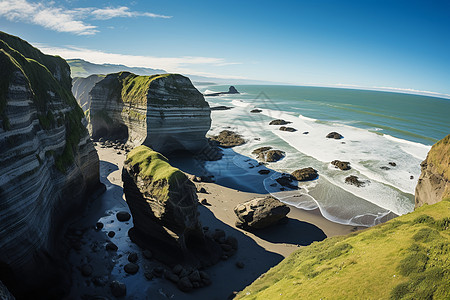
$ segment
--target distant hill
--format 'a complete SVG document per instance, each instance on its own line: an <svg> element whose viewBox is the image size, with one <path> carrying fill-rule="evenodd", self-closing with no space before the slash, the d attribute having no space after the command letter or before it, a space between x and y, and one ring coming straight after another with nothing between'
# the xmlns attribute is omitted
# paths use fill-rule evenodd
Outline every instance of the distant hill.
<svg viewBox="0 0 450 300"><path fill-rule="evenodd" d="M80 77L87 77L94 74L101 74L105 75L118 72L125 71L139 75L167 74L167 71L160 69L156 69L140 67L131 67L123 65L109 64L96 64L80 59L68 59L66 60L70 67L71 71L71 78ZM235 84L274 84L274 82L264 81L259 80L237 79L207 77L189 74L181 74L190 78L194 85L199 86L219 84L224 84L228 85Z"/></svg>
<svg viewBox="0 0 450 300"><path fill-rule="evenodd" d="M100 74L107 75L105 74L115 73L123 71L127 71L139 75L147 75L162 74L167 73L165 70L139 67L129 67L124 65L106 64L96 64L80 59L69 59L65 61L69 64L71 70L71 74L72 78L77 77L87 77L94 74Z"/></svg>

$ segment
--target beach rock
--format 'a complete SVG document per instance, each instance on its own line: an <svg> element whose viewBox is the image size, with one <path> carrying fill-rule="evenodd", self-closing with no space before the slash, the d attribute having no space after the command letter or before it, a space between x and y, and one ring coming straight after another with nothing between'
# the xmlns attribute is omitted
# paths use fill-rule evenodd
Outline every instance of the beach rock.
<svg viewBox="0 0 450 300"><path fill-rule="evenodd" d="M97 153L85 127L84 114L71 93L70 67L62 57L47 55L20 38L0 31L0 204L0 272L4 277L3 266L9 270L8 287L19 299L28 298L24 295L31 291L32 297L45 299L49 284L60 289L69 290L70 282L67 261L63 258L66 252L65 243L61 240L64 228L80 215L88 203L88 197L102 186L99 180L99 161Z"/></svg>
<svg viewBox="0 0 450 300"><path fill-rule="evenodd" d="M290 174L298 181L307 181L316 179L318 176L318 171L310 167L307 168L305 168L297 170Z"/></svg>
<svg viewBox="0 0 450 300"><path fill-rule="evenodd" d="M395 167L398 165L394 162L389 162L388 164L394 167Z"/></svg>
<svg viewBox="0 0 450 300"><path fill-rule="evenodd" d="M167 158L145 146L141 146L132 150L128 155L123 167L122 176L125 196L132 215L134 227L129 231L129 235L132 240L143 248L152 250L153 254L157 251L158 255L168 260L182 259L182 252L201 246L204 240L202 228L198 218L197 204L198 200L195 186L184 173L169 164Z"/></svg>
<svg viewBox="0 0 450 300"><path fill-rule="evenodd" d="M358 177L353 175L352 175L345 178L345 183L354 185L358 187L362 187L366 184L365 183L364 181L360 181Z"/></svg>
<svg viewBox="0 0 450 300"><path fill-rule="evenodd" d="M252 154L257 155L261 154L262 153L267 152L267 151L272 149L272 147L268 146L262 146L264 147L260 147L252 151Z"/></svg>
<svg viewBox="0 0 450 300"><path fill-rule="evenodd" d="M414 177L412 174L410 177L411 180L415 178Z"/></svg>
<svg viewBox="0 0 450 300"><path fill-rule="evenodd" d="M273 150L272 147L266 146L265 147L261 147L254 150L252 153L253 154L257 155L258 160L262 161L263 162L275 162L281 159L285 156L285 152L284 152L280 150Z"/></svg>
<svg viewBox="0 0 450 300"><path fill-rule="evenodd" d="M194 270L188 277L189 279L192 283L196 282L200 282L201 280L201 278L198 270Z"/></svg>
<svg viewBox="0 0 450 300"><path fill-rule="evenodd" d="M292 132L296 132L297 130L297 129L290 127L282 126L278 129L282 131Z"/></svg>
<svg viewBox="0 0 450 300"><path fill-rule="evenodd" d="M283 173L281 176L275 179L279 184L285 187L287 187L291 189L298 189L298 186L293 184L291 184L295 182L295 177L290 174ZM274 185L270 185L272 186L276 186L275 183Z"/></svg>
<svg viewBox="0 0 450 300"><path fill-rule="evenodd" d="M178 281L177 286L181 291L185 292L189 292L194 288L191 282L187 276L183 277Z"/></svg>
<svg viewBox="0 0 450 300"><path fill-rule="evenodd" d="M207 199L204 198L200 200L200 203L203 205L207 206L211 206L210 202L209 204L207 200Z"/></svg>
<svg viewBox="0 0 450 300"><path fill-rule="evenodd" d="M113 231L109 231L107 235L109 236L107 237L113 238L115 236L115 232Z"/></svg>
<svg viewBox="0 0 450 300"><path fill-rule="evenodd" d="M447 135L446 137L434 144L428 153L426 159L421 164L421 172L415 191L415 207L418 208L425 204L433 204L450 197L450 135Z"/></svg>
<svg viewBox="0 0 450 300"><path fill-rule="evenodd" d="M230 86L228 92L230 94L239 94L239 93L235 87L234 86Z"/></svg>
<svg viewBox="0 0 450 300"><path fill-rule="evenodd" d="M335 160L330 163L335 166L335 167L340 169L341 170L349 170L351 169L350 164L350 162Z"/></svg>
<svg viewBox="0 0 450 300"><path fill-rule="evenodd" d="M306 131L302 133L305 134L305 135L310 133Z"/></svg>
<svg viewBox="0 0 450 300"><path fill-rule="evenodd" d="M144 277L148 280L152 280L154 278L154 274L152 272L146 271L144 273Z"/></svg>
<svg viewBox="0 0 450 300"><path fill-rule="evenodd" d="M136 274L138 272L139 268L139 266L137 264L133 263L129 263L124 266L124 271L129 274Z"/></svg>
<svg viewBox="0 0 450 300"><path fill-rule="evenodd" d="M113 244L115 243L109 242L108 242L105 247L107 249L105 250L112 251L117 251L118 249L117 245Z"/></svg>
<svg viewBox="0 0 450 300"><path fill-rule="evenodd" d="M286 217L290 210L291 209L277 199L270 196L263 198L257 198L238 205L233 209L238 219L236 222L237 227L245 229L261 229L274 224Z"/></svg>
<svg viewBox="0 0 450 300"><path fill-rule="evenodd" d="M86 277L88 277L92 274L93 270L93 269L92 265L88 264L84 264L83 266L82 264L80 271L81 269L81 274Z"/></svg>
<svg viewBox="0 0 450 300"><path fill-rule="evenodd" d="M200 187L197 192L200 193L205 193L206 195L207 192L205 188L204 187Z"/></svg>
<svg viewBox="0 0 450 300"><path fill-rule="evenodd" d="M259 113L263 111L259 109L258 109L253 109L249 112L254 113Z"/></svg>
<svg viewBox="0 0 450 300"><path fill-rule="evenodd" d="M133 252L129 254L127 260L128 258L128 261L133 263L137 262L138 258L138 257L137 253Z"/></svg>
<svg viewBox="0 0 450 300"><path fill-rule="evenodd" d="M211 137L211 140L218 142L219 147L228 148L241 145L245 143L245 141L242 137L242 136L232 131L228 130L224 130L219 133L219 135Z"/></svg>
<svg viewBox="0 0 450 300"><path fill-rule="evenodd" d="M179 264L178 264L174 266L172 270L174 274L178 275L185 269Z"/></svg>
<svg viewBox="0 0 450 300"><path fill-rule="evenodd" d="M235 265L236 265L237 268L242 269L246 266L245 265L242 261L237 261Z"/></svg>
<svg viewBox="0 0 450 300"><path fill-rule="evenodd" d="M342 139L343 137L342 135L336 132L333 132L329 133L326 137L326 138L337 139Z"/></svg>
<svg viewBox="0 0 450 300"><path fill-rule="evenodd" d="M280 119L274 119L276 120L272 120L269 124L270 125L286 125L292 123L292 122L287 121Z"/></svg>
<svg viewBox="0 0 450 300"><path fill-rule="evenodd" d="M117 281L113 281L110 285L111 292L114 297L118 298L123 297L125 296L127 291L126 286L124 283Z"/></svg>
<svg viewBox="0 0 450 300"><path fill-rule="evenodd" d="M386 166L381 166L380 169L385 170L390 170L390 168Z"/></svg>
<svg viewBox="0 0 450 300"><path fill-rule="evenodd" d="M216 111L229 110L233 108L234 107L224 106L214 106L216 107L211 107L211 111Z"/></svg>
<svg viewBox="0 0 450 300"><path fill-rule="evenodd" d="M125 222L130 220L131 216L128 212L124 211L121 211L116 214L116 216L118 221Z"/></svg>
<svg viewBox="0 0 450 300"><path fill-rule="evenodd" d="M266 169L260 169L262 170L258 170L258 173L262 175L266 175L270 173L270 170Z"/></svg>
<svg viewBox="0 0 450 300"><path fill-rule="evenodd" d="M100 230L104 227L104 224L100 222L97 222L95 228L95 230L99 231Z"/></svg>

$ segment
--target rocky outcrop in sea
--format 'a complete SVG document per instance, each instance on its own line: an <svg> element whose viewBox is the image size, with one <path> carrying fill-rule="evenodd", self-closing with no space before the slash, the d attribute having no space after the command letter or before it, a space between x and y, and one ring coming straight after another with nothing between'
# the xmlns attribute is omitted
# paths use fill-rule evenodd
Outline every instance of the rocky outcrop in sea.
<svg viewBox="0 0 450 300"><path fill-rule="evenodd" d="M146 145L157 151L165 154L179 150L186 150L194 153L198 153L209 147L205 135L211 126L210 108L203 96L192 84L188 78L177 74L169 74L146 76L140 76L126 72L121 72L108 75L96 83L93 88L89 91L90 105L86 113L89 120L88 128L93 138L97 139L101 138L127 140L127 144L133 146Z"/></svg>
<svg viewBox="0 0 450 300"><path fill-rule="evenodd" d="M421 164L421 173L415 191L415 207L417 208L425 204L433 204L438 202L445 198L450 198L450 192L450 135L447 136L432 146L425 160Z"/></svg>
<svg viewBox="0 0 450 300"><path fill-rule="evenodd" d="M0 221L0 279L17 298L37 297L42 294L61 295L67 282L67 272L60 272L65 262L61 260L61 237L69 220L85 207L87 194L100 186L99 177L99 159L85 126L86 122L82 111L71 93L70 69L66 62L59 57L46 55L19 38L0 32Z"/></svg>

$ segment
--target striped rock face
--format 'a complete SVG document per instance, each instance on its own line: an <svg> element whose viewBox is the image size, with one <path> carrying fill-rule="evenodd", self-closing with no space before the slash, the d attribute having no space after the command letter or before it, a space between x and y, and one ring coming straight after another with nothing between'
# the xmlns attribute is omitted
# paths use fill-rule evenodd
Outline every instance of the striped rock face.
<svg viewBox="0 0 450 300"><path fill-rule="evenodd" d="M126 72L122 72L108 75L103 79L96 83L89 93L89 99L80 98L78 100L84 103L90 103L87 113L89 120L89 130L94 139L102 137L117 139L126 139L131 146L146 145L157 151L165 154L179 150L186 150L194 153L198 153L207 147L205 136L211 125L210 108L203 96L192 84L188 78L177 74L169 74L146 76L139 76ZM87 93L77 89L76 94L81 95ZM89 84L77 83L81 87L89 87ZM92 78L86 78L85 81L92 81Z"/></svg>
<svg viewBox="0 0 450 300"><path fill-rule="evenodd" d="M37 287L53 273L57 258L59 237L71 217L85 207L85 194L99 186L99 159L83 122L87 123L71 92L71 80L68 66L62 58L45 55L19 38L0 32L0 221L0 276L7 276L7 282L18 277L23 284L19 287L22 291Z"/></svg>

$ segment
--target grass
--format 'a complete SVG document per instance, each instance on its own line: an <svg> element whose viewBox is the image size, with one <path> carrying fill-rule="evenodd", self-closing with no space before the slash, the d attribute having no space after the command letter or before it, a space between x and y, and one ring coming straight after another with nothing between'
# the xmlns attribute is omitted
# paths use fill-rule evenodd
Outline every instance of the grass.
<svg viewBox="0 0 450 300"><path fill-rule="evenodd" d="M142 179L151 181L150 189L152 194L162 201L168 200L172 188L176 188L188 180L185 174L178 169L170 165L166 157L144 145L135 148L128 153L125 163L130 164L133 170L139 169L139 175Z"/></svg>
<svg viewBox="0 0 450 300"><path fill-rule="evenodd" d="M444 138L433 145L427 157L427 162L432 164L433 168L433 172L442 175L447 182L450 181L450 134ZM443 198L450 197L450 190L448 184L443 194Z"/></svg>
<svg viewBox="0 0 450 300"><path fill-rule="evenodd" d="M316 242L295 252L239 293L237 299L450 299L450 290L448 286L450 279L450 198L433 205L426 205L413 212L390 221L356 233L345 236L329 238L321 242Z"/></svg>

